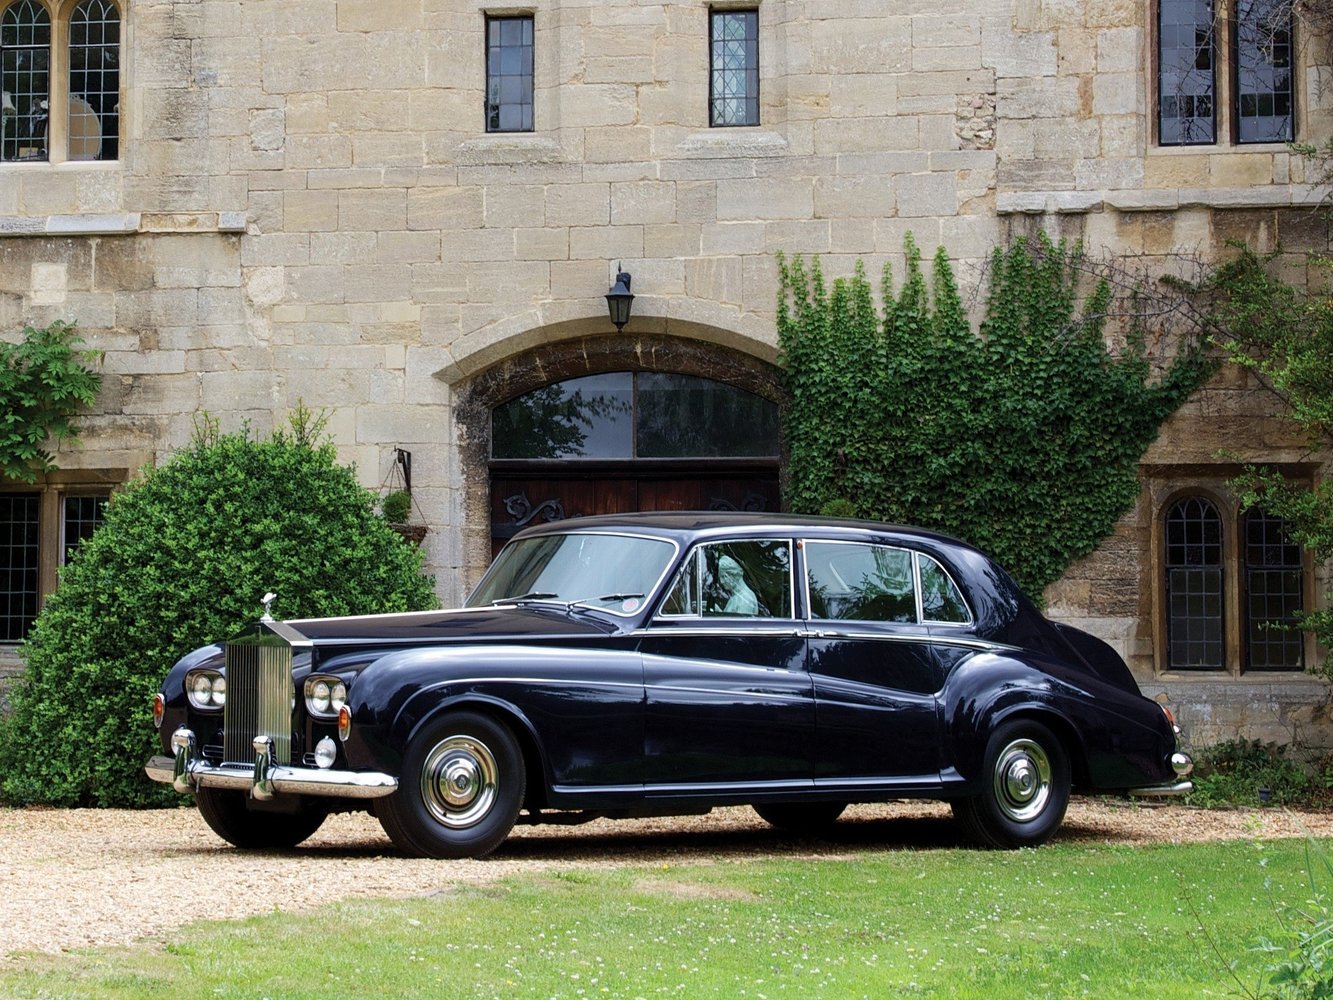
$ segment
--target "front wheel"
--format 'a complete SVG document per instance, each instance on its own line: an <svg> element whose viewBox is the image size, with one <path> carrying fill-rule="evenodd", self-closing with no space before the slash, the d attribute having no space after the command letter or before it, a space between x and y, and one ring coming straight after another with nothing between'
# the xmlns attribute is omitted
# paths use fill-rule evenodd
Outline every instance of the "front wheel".
<svg viewBox="0 0 1333 1000"><path fill-rule="evenodd" d="M438 858L481 858L491 853L506 839L517 818L525 793L525 770L521 749L507 726L484 715L456 711L429 723L408 745L398 790L392 795L376 800L376 813L387 834L401 850L410 855Z"/></svg>
<svg viewBox="0 0 1333 1000"><path fill-rule="evenodd" d="M1063 820L1070 795L1070 767L1067 754L1057 738L1042 724L1028 720L1016 720L1002 725L989 737L984 761L983 787L979 795L953 802L953 811L970 837L984 845L1008 849L1041 845L1054 834Z"/></svg>
<svg viewBox="0 0 1333 1000"><path fill-rule="evenodd" d="M236 847L251 849L279 849L293 847L313 835L327 817L328 810L304 800L296 812L273 812L248 809L246 793L239 791L199 788L195 796L200 815L215 833Z"/></svg>

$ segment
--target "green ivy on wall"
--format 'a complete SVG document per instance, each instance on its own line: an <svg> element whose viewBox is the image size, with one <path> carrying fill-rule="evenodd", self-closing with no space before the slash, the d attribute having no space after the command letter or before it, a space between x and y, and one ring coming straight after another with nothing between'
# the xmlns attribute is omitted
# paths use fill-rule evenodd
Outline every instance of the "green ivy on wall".
<svg viewBox="0 0 1333 1000"><path fill-rule="evenodd" d="M825 285L819 262L780 259L778 330L788 394L783 423L790 455L789 505L796 511L852 515L937 529L975 544L998 559L1033 598L1108 535L1139 494L1138 461L1164 422L1208 373L1202 351L1187 343L1161 372L1153 372L1141 330L1131 330L1119 352L1108 350L1104 327L1111 291L1101 282L1078 310L1079 250L1041 238L994 251L986 316L979 333L972 331L945 251L937 251L929 286L917 246L907 237L907 274L897 296L886 266L880 311L860 261L852 277Z"/></svg>
<svg viewBox="0 0 1333 1000"><path fill-rule="evenodd" d="M0 477L32 483L38 472L49 470L52 456L44 447L50 441L77 437L77 429L73 419L78 410L92 403L101 385L101 376L87 366L97 358L96 352L78 349L82 341L71 322L56 321L44 328L26 327L19 342L0 342Z"/></svg>

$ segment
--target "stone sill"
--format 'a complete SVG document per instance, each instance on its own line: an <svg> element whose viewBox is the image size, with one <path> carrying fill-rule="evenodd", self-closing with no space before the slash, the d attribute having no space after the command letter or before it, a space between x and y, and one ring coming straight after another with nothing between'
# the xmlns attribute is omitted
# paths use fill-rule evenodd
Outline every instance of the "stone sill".
<svg viewBox="0 0 1333 1000"><path fill-rule="evenodd" d="M790 149L787 140L777 132L749 127L725 127L694 133L686 137L676 148L683 154L709 158L751 157L760 156L781 156Z"/></svg>
<svg viewBox="0 0 1333 1000"><path fill-rule="evenodd" d="M1327 186L1292 184L1255 187L1242 187L1061 191L1009 192L996 194L996 210L999 215L1022 214L1082 214L1112 210L1123 212L1168 211L1192 207L1241 209L1316 208L1329 193Z"/></svg>
<svg viewBox="0 0 1333 1000"><path fill-rule="evenodd" d="M1327 688L1331 681L1308 673L1279 671L1267 672L1253 672L1238 675L1222 671L1205 671L1189 672L1178 671L1157 674L1149 679L1139 679L1140 687L1155 685L1226 685L1241 688L1299 689L1308 691L1312 687Z"/></svg>
<svg viewBox="0 0 1333 1000"><path fill-rule="evenodd" d="M0 237L34 236L38 237L120 235L143 233L245 233L247 215L243 212L220 212L161 214L127 212L34 216L0 216Z"/></svg>
<svg viewBox="0 0 1333 1000"><path fill-rule="evenodd" d="M561 162L562 152L559 141L545 135L515 132L497 132L464 141L458 148L458 161L460 165L499 165L513 163L542 163Z"/></svg>

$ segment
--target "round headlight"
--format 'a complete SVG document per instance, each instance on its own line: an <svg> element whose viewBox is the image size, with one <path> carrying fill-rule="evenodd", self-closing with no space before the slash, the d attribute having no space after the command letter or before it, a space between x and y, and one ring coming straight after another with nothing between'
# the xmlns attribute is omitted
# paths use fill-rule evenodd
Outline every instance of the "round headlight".
<svg viewBox="0 0 1333 1000"><path fill-rule="evenodd" d="M332 685L330 696L330 706L332 712L337 713L345 706L347 699L347 690L344 682L338 681Z"/></svg>
<svg viewBox="0 0 1333 1000"><path fill-rule="evenodd" d="M226 689L225 680L218 672L206 670L200 670L187 675L185 684L187 697L194 708L205 711L216 711L224 706Z"/></svg>
<svg viewBox="0 0 1333 1000"><path fill-rule="evenodd" d="M330 711L331 703L331 688L328 682L321 679L312 686L310 699L312 708L316 713L326 714Z"/></svg>

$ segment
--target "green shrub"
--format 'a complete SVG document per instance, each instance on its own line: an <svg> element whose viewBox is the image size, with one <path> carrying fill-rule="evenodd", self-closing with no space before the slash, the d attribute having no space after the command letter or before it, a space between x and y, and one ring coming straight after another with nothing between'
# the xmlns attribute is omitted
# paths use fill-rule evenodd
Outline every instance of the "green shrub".
<svg viewBox="0 0 1333 1000"><path fill-rule="evenodd" d="M1288 757L1288 746L1254 740L1237 739L1222 742L1201 751L1192 778L1195 788L1188 798L1190 804L1206 806L1254 806L1262 801L1282 805L1304 805L1319 797L1320 783L1310 777L1302 766Z"/></svg>
<svg viewBox="0 0 1333 1000"><path fill-rule="evenodd" d="M0 724L0 794L11 803L140 807L173 801L175 796L146 779L141 768L156 747L148 709L163 676L174 661L193 648L227 637L258 616L263 593L275 590L274 615L287 618L424 609L436 605L432 579L421 575L421 552L403 542L373 510L374 495L359 485L352 470L337 464L333 444L318 440L323 425L299 408L287 430L258 441L247 433L223 434L206 422L186 449L111 499L103 526L74 554L21 649L27 665L13 697L15 713Z"/></svg>

